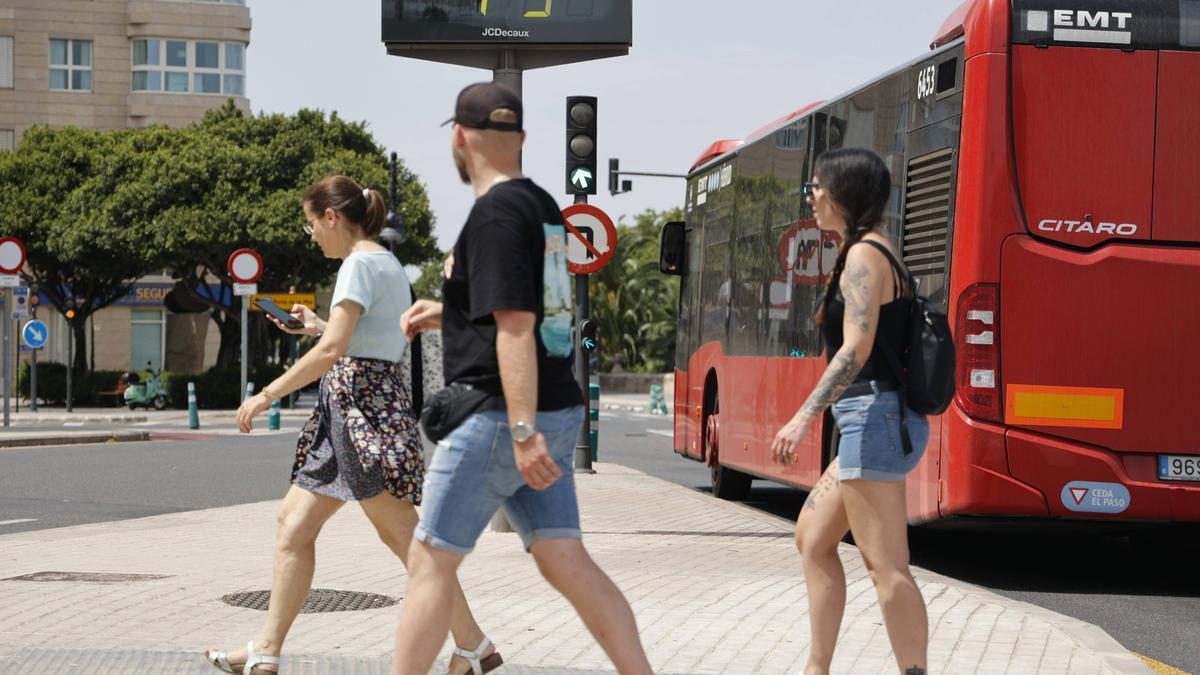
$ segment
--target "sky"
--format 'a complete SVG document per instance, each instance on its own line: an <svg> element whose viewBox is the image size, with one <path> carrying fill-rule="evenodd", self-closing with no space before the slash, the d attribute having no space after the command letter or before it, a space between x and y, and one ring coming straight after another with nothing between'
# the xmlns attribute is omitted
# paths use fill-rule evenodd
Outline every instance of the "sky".
<svg viewBox="0 0 1200 675"><path fill-rule="evenodd" d="M524 171L566 206L573 200L565 194L565 97L572 95L597 95L600 193L590 200L618 221L650 209L663 210L683 205L684 180L635 177L633 192L613 197L606 192L608 158L619 157L623 171L683 174L714 140L741 138L812 101L831 98L923 54L958 0L634 0L634 43L628 56L524 72L525 129ZM426 187L436 219L435 232L442 249L450 249L469 211L473 195L460 181L451 161L449 129L437 126L453 114L454 98L463 86L492 78L490 71L389 56L381 43L381 0L249 0L253 25L247 60L247 92L253 111L291 114L304 107L336 112L344 119L366 122L378 141L401 158Z"/></svg>

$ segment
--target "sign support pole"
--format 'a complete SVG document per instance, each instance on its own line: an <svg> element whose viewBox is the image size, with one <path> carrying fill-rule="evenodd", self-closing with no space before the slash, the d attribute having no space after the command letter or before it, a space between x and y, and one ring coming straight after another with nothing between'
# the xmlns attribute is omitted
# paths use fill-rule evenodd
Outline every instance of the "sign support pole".
<svg viewBox="0 0 1200 675"><path fill-rule="evenodd" d="M246 399L246 388L248 380L248 312L249 296L241 296L241 339L240 390L243 394L242 401Z"/></svg>
<svg viewBox="0 0 1200 675"><path fill-rule="evenodd" d="M31 381L30 402L30 410L35 413L38 411L37 402L37 359L38 349L31 349L31 364L30 377Z"/></svg>
<svg viewBox="0 0 1200 675"><path fill-rule="evenodd" d="M590 317L589 296L589 274L576 274L575 278L576 284L576 364L576 371L584 403L590 400L590 355L582 346L582 337L578 335L579 329ZM585 415L577 441L574 457L574 469L584 473L596 473L592 467L592 453L590 439L591 424L590 415ZM575 196L575 204L588 204L586 193Z"/></svg>
<svg viewBox="0 0 1200 675"><path fill-rule="evenodd" d="M72 391L74 333L72 323L72 319L68 319L67 324L67 332L68 354L66 373L66 412L73 412Z"/></svg>
<svg viewBox="0 0 1200 675"><path fill-rule="evenodd" d="M12 321L11 316L14 299L14 294L12 288L7 288L5 294L5 313L3 331L3 338L4 348L3 361L4 381L3 424L6 428L10 426L10 391L12 387L11 345L10 338Z"/></svg>

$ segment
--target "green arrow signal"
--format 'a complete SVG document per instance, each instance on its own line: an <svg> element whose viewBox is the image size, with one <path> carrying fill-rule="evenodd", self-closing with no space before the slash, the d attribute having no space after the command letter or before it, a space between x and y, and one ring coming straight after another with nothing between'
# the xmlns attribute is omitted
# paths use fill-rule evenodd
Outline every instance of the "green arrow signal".
<svg viewBox="0 0 1200 675"><path fill-rule="evenodd" d="M590 183L593 179L593 173L586 168L580 167L573 172L571 179L573 184L577 185L581 189L588 189Z"/></svg>

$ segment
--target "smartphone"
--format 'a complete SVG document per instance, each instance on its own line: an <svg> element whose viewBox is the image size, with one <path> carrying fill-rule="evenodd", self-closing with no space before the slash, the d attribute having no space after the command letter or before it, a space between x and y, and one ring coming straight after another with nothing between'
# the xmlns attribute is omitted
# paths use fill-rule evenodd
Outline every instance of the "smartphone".
<svg viewBox="0 0 1200 675"><path fill-rule="evenodd" d="M304 323L299 318L287 312L277 305L269 298L259 298L254 300L254 304L266 313L279 321L289 328L294 329L304 328Z"/></svg>

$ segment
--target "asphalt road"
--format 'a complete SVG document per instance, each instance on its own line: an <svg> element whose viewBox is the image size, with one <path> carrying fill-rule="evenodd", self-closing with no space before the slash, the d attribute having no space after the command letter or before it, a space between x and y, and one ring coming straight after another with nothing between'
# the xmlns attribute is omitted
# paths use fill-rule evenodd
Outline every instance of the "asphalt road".
<svg viewBox="0 0 1200 675"><path fill-rule="evenodd" d="M914 564L1102 627L1129 649L1189 672L1200 673L1200 565L1200 538L1162 536L1145 540L1126 537L942 532L917 529L911 537ZM284 431L273 434L261 431L249 436L234 433L231 423L206 425L199 433L173 427L138 426L155 434L156 441L138 443L0 450L0 534L279 499L286 490L299 419L284 420ZM710 492L708 468L672 454L669 418L605 412L601 425L601 460L618 463L703 492ZM757 481L746 504L792 521L803 503L804 493Z"/></svg>

